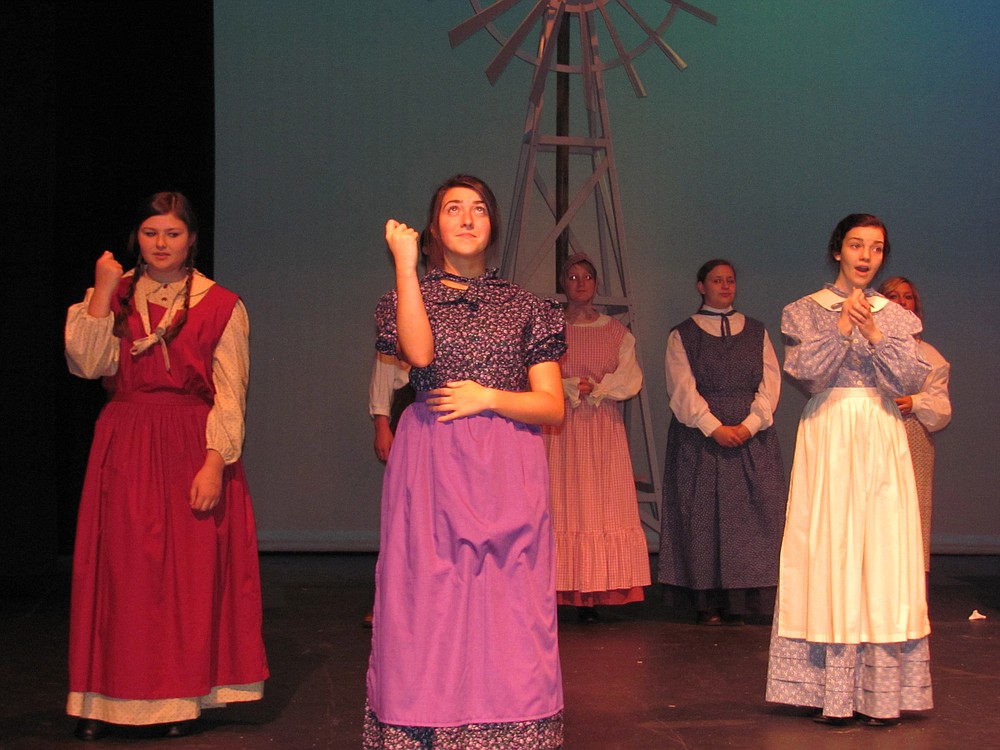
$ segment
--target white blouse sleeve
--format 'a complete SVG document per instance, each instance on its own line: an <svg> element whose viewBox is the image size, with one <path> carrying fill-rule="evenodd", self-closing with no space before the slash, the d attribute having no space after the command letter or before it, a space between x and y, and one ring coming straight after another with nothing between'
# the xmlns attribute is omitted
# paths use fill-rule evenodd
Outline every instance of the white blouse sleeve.
<svg viewBox="0 0 1000 750"><path fill-rule="evenodd" d="M636 355L636 340L631 332L626 331L619 346L618 359L618 365L615 371L607 374L602 378L601 382L595 385L593 391L588 397L588 401L595 405L600 404L603 399L610 399L616 401L623 401L634 397L642 387L643 377Z"/></svg>
<svg viewBox="0 0 1000 750"><path fill-rule="evenodd" d="M742 423L748 430L752 436L758 432L767 429L773 425L773 416L778 404L781 382L781 370L770 338L765 330L763 337L763 376L751 406L750 412Z"/></svg>
<svg viewBox="0 0 1000 750"><path fill-rule="evenodd" d="M575 408L579 406L581 402L579 388L580 377L576 376L572 377L566 377L562 378L562 383L564 396L569 402L571 407Z"/></svg>
<svg viewBox="0 0 1000 750"><path fill-rule="evenodd" d="M700 394L678 331L673 329L668 337L665 360L666 384L670 408L677 420L686 426L699 429L706 437L710 437L715 430L722 425L721 421L712 414L706 401Z"/></svg>
<svg viewBox="0 0 1000 750"><path fill-rule="evenodd" d="M407 384L409 379L408 368L399 360L391 355L384 354L376 351L369 384L369 414L373 417L377 415L390 416L393 397L394 392Z"/></svg>
<svg viewBox="0 0 1000 750"><path fill-rule="evenodd" d="M120 348L120 339L113 335L114 317L112 313L103 318L94 318L87 311L93 288L87 290L83 302L72 305L68 310L66 323L64 331L65 353L69 371L76 376L88 379L96 379L117 373Z"/></svg>
<svg viewBox="0 0 1000 750"><path fill-rule="evenodd" d="M931 365L931 369L920 391L912 395L912 412L923 425L931 432L939 431L950 423L952 414L949 392L950 365L934 347L924 341L920 341L918 347L923 359Z"/></svg>
<svg viewBox="0 0 1000 750"><path fill-rule="evenodd" d="M249 374L249 318L243 302L238 300L213 354L213 377L216 394L214 404L209 413L206 430L206 447L219 452L227 465L235 462L241 456L245 427L245 405Z"/></svg>

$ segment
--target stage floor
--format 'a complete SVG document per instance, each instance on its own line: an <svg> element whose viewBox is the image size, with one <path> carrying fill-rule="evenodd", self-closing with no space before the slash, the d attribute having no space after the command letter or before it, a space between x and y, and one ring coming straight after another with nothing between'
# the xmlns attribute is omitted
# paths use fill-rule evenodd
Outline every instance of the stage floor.
<svg viewBox="0 0 1000 750"><path fill-rule="evenodd" d="M1000 557L934 556L930 581L931 647L935 708L930 713L905 716L898 725L882 728L860 726L832 727L815 723L796 709L767 704L763 700L770 626L760 624L737 627L703 627L663 607L657 585L647 588L647 602L602 611L602 623L581 625L572 610L560 610L560 643L565 692L565 750L705 750L717 748L786 749L946 750L1000 747ZM171 747L205 750L359 749L370 633L360 623L372 600L375 555L264 554L262 558L265 635L271 674L263 701L204 713L196 734L177 740L151 739L136 731L116 732L88 746ZM65 665L69 578L66 569L42 575L0 579L0 641L4 652L0 667L0 749L19 750L82 746L72 735L74 720L63 713L66 686ZM968 621L974 608L987 616L987 620Z"/></svg>

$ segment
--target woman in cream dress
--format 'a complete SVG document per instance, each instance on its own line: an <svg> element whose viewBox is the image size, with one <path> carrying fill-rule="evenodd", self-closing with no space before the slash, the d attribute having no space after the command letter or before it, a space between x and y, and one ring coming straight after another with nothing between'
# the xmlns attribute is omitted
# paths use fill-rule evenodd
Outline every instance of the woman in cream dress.
<svg viewBox="0 0 1000 750"><path fill-rule="evenodd" d="M828 253L838 272L834 283L785 307L782 318L786 373L812 395L800 419L791 474L786 522L780 558L778 601L769 659L767 701L820 708L817 718L829 723L844 723L856 715L868 724L886 724L905 711L932 708L928 639L929 632L917 494L905 430L895 399L919 390L930 369L919 355L914 337L922 329L918 318L869 288L891 249L884 223L870 214L851 214L840 221L829 240Z"/></svg>

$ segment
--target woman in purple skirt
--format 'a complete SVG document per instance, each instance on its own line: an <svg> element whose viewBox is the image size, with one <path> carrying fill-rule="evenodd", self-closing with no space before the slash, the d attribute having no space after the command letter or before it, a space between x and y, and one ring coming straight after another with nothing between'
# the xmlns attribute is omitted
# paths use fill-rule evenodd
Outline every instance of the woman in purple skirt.
<svg viewBox="0 0 1000 750"><path fill-rule="evenodd" d="M418 278L419 233L394 219L386 223L386 240L394 261L396 285L377 306L378 350L407 362L417 398L401 417L384 478L372 650L368 674L364 748L513 748L547 750L562 747L562 687L557 645L552 531L548 511L548 473L540 426L563 420L563 396L558 361L565 350L564 322L557 302L539 299L487 270L487 255L500 232L494 193L478 178L457 174L438 188L429 206L428 227L444 264Z"/></svg>

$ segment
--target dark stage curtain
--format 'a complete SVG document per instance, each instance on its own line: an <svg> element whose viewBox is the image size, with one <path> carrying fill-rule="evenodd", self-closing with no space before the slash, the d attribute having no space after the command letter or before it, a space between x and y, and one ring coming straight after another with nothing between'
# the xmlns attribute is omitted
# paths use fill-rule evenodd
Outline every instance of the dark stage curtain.
<svg viewBox="0 0 1000 750"><path fill-rule="evenodd" d="M213 21L211 0L166 3L143 0L14 0L0 9L0 99L3 103L0 196L5 289L14 294L6 306L3 353L3 481L0 487L0 578L9 582L51 570L72 548L77 505L93 424L105 396L99 384L70 377L63 358L62 333L66 310L93 282L93 263L103 249L112 249L126 268L135 263L124 251L133 210L145 196L159 190L181 190L191 198L201 214L200 267L211 275L214 203Z"/></svg>

